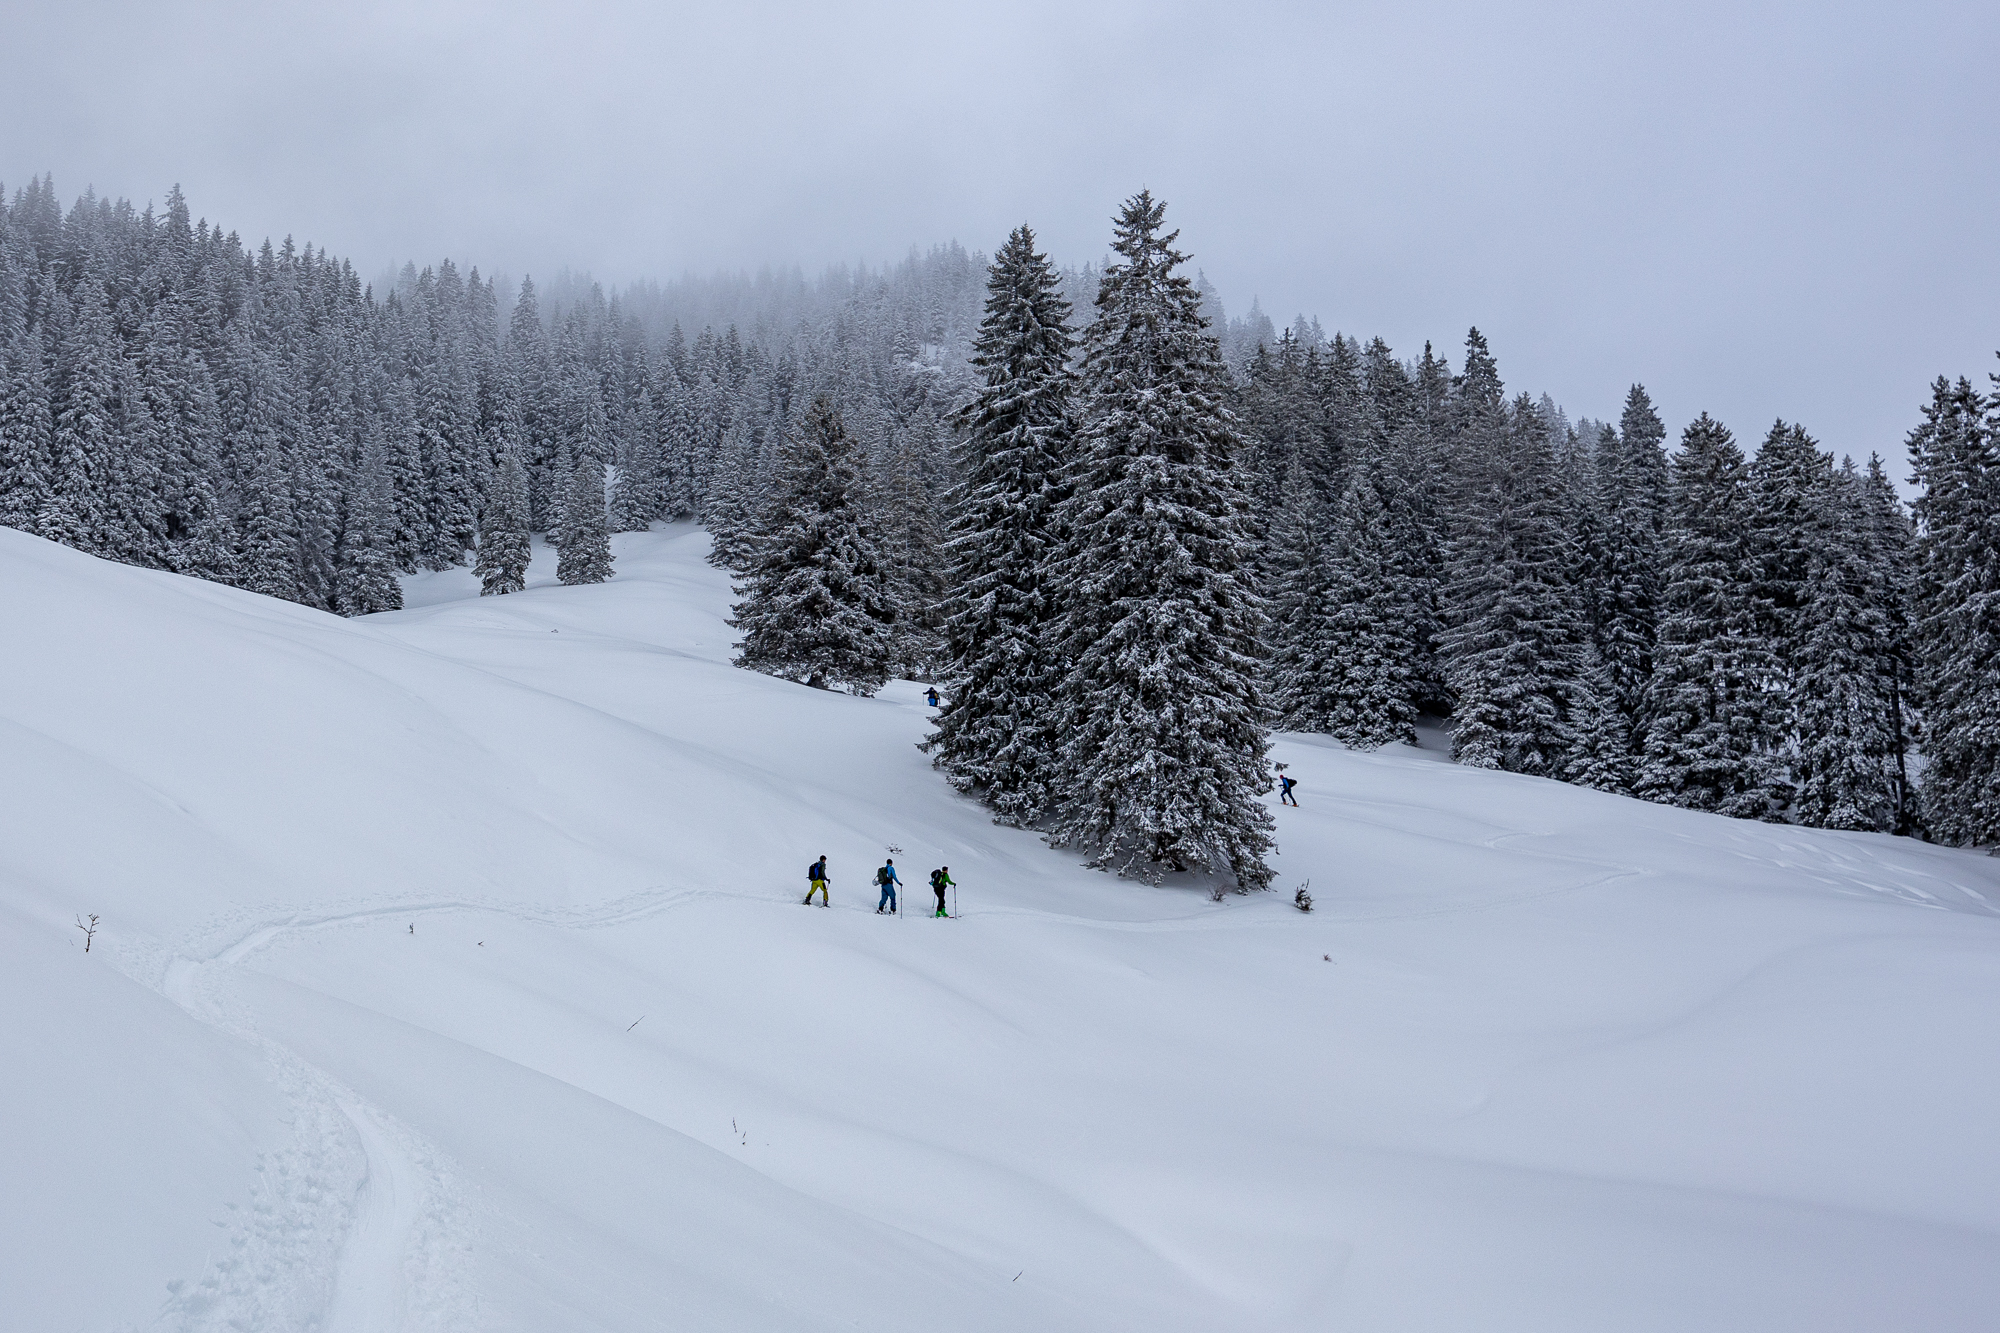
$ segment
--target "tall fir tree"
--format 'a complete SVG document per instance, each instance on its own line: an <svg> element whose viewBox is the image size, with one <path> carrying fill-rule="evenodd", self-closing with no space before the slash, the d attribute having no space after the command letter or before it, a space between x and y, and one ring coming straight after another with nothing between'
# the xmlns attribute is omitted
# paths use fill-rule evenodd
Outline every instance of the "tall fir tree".
<svg viewBox="0 0 2000 1333"><path fill-rule="evenodd" d="M1536 404L1521 394L1493 437L1489 406L1474 402L1461 411L1461 438L1461 452L1462 486L1449 557L1441 651L1455 700L1451 749L1458 762L1617 789L1626 784L1625 757L1608 721L1602 676L1574 575L1578 563L1571 543L1548 422ZM1474 331L1464 382L1493 375L1490 356ZM1475 384L1482 399L1492 390Z"/></svg>
<svg viewBox="0 0 2000 1333"><path fill-rule="evenodd" d="M0 346L0 525L38 534L41 515L52 493L54 468L52 441L54 424L40 335L25 331L16 336L11 346Z"/></svg>
<svg viewBox="0 0 2000 1333"><path fill-rule="evenodd" d="M1953 383L1940 376L1921 422L1908 441L1921 491L1914 504L1917 532L1913 631L1925 735L1921 793L1923 817L1931 833L1945 842L1963 845L2000 844L2000 441L1985 414L1989 404L1966 378Z"/></svg>
<svg viewBox="0 0 2000 1333"><path fill-rule="evenodd" d="M1602 559L1597 571L1596 639L1612 701L1633 754L1644 752L1643 719L1657 633L1664 504L1667 496L1667 466L1663 443L1666 430L1642 384L1629 389L1618 429L1600 437L1595 454L1596 501L1603 525Z"/></svg>
<svg viewBox="0 0 2000 1333"><path fill-rule="evenodd" d="M1840 559L1828 544L1836 539L1826 528L1826 507L1834 501L1832 460L1802 426L1777 420L1750 465L1752 551L1757 575L1752 595L1761 639L1770 647L1772 661L1759 686L1766 731L1761 745L1768 753L1774 801L1789 806L1791 774L1799 761L1799 683L1809 664L1807 605L1814 592L1816 572L1830 572L1834 566L1817 567L1817 557L1823 553Z"/></svg>
<svg viewBox="0 0 2000 1333"><path fill-rule="evenodd" d="M1143 190L1121 208L1112 245L1121 260L1106 269L1096 299L1097 317L1083 334L1079 441L1055 523L1062 536L1053 567L1053 592L1064 608L1056 645L1068 666L1058 694L1057 728L1064 742L1050 839L1088 851L1092 865L1155 879L1165 870L1228 874L1240 892L1269 885L1273 818L1257 797L1270 789L1266 708L1259 682L1263 609L1246 576L1253 550L1240 435L1223 398L1229 381L1216 341L1206 333L1194 284L1175 270L1186 260L1163 230L1164 206Z"/></svg>
<svg viewBox="0 0 2000 1333"><path fill-rule="evenodd" d="M738 421L725 434L703 522L711 537L711 548L706 560L715 567L746 573L754 561L765 504L754 440L749 423Z"/></svg>
<svg viewBox="0 0 2000 1333"><path fill-rule="evenodd" d="M394 514L394 489L387 467L386 446L380 433L369 435L354 473L346 517L340 535L336 566L335 611L351 617L402 608L402 587L396 576L392 537Z"/></svg>
<svg viewBox="0 0 2000 1333"><path fill-rule="evenodd" d="M115 333L105 304L101 282L86 274L73 313L65 300L59 304L55 410L51 440L52 480L37 527L41 535L91 553L103 553L106 534L107 480L117 442L116 414L118 403Z"/></svg>
<svg viewBox="0 0 2000 1333"><path fill-rule="evenodd" d="M884 530L884 547L894 597L900 608L894 668L905 677L933 679L942 664L942 603L945 593L945 575L939 558L945 535L929 477L929 459L941 443L932 433L934 423L923 419L903 426L890 426L881 454L881 466L871 469Z"/></svg>
<svg viewBox="0 0 2000 1333"><path fill-rule="evenodd" d="M1450 697L1437 644L1442 628L1440 597L1446 562L1447 518L1444 444L1436 431L1423 420L1410 419L1397 427L1382 443L1373 464L1373 478L1385 510L1387 537L1400 596L1402 657L1407 664L1412 712L1448 712Z"/></svg>
<svg viewBox="0 0 2000 1333"><path fill-rule="evenodd" d="M1644 755L1637 784L1638 794L1666 803L1743 818L1780 819L1780 775L1771 774L1764 683L1775 669L1776 656L1764 636L1756 595L1759 572L1747 463L1729 431L1705 413L1687 428L1671 465L1665 569L1653 671L1648 684Z"/></svg>
<svg viewBox="0 0 2000 1333"><path fill-rule="evenodd" d="M1915 590L1914 529L1909 509L1905 506L1879 455L1872 455L1861 479L1863 515L1868 535L1867 558L1873 573L1871 588L1886 621L1885 640L1876 640L1883 650L1874 658L1880 677L1876 693L1886 702L1894 734L1892 739L1896 818L1888 831L1899 835L1920 832L1921 824L1911 772L1911 754L1922 733L1914 702L1920 697L1913 683L1916 666L1912 622Z"/></svg>
<svg viewBox="0 0 2000 1333"><path fill-rule="evenodd" d="M1898 697L1901 561L1891 516L1877 512L1878 494L1850 461L1840 471L1826 470L1818 476L1802 598L1796 610L1791 727L1796 796L1791 814L1800 822L1817 827L1888 832L1901 832L1906 814L1903 761L1905 728Z"/></svg>
<svg viewBox="0 0 2000 1333"><path fill-rule="evenodd" d="M505 445L481 514L480 540L475 571L481 581L481 595L499 595L524 591L532 553L529 529L530 515L528 476L517 443L510 441Z"/></svg>
<svg viewBox="0 0 2000 1333"><path fill-rule="evenodd" d="M574 460L568 471L569 489L562 513L557 570L558 581L566 585L599 583L613 576L613 558L610 551L603 463L587 455Z"/></svg>
<svg viewBox="0 0 2000 1333"><path fill-rule="evenodd" d="M284 600L302 601L299 561L299 536L285 449L281 440L273 440L254 461L248 479L240 565L245 589Z"/></svg>
<svg viewBox="0 0 2000 1333"><path fill-rule="evenodd" d="M778 485L750 571L740 588L731 625L742 632L735 661L738 666L823 689L841 689L867 697L888 680L898 612L885 572L881 533L866 505L865 486L855 445L834 406L823 396L812 403L802 430L787 440Z"/></svg>
<svg viewBox="0 0 2000 1333"><path fill-rule="evenodd" d="M1337 505L1329 509L1304 468L1296 465L1286 483L1272 545L1276 568L1273 622L1272 701L1284 729L1328 733L1355 749L1371 749L1393 742L1414 743L1416 715L1408 653L1409 587L1398 568L1392 527L1367 459L1358 459Z"/></svg>
<svg viewBox="0 0 2000 1333"><path fill-rule="evenodd" d="M424 473L414 420L413 399L406 381L398 378L385 385L383 405L371 428L383 432L385 469L392 485L391 551L399 572L416 573L427 543Z"/></svg>
<svg viewBox="0 0 2000 1333"><path fill-rule="evenodd" d="M926 747L955 787L981 795L1001 822L1028 825L1039 820L1051 800L1050 776L1059 743L1048 704L1060 674L1050 640L1056 607L1046 584L1056 537L1054 521L1072 429L1071 308L1061 293L1060 278L1024 224L1011 234L990 265L984 317L971 361L982 377L981 388L955 418L963 433L962 479L952 493L948 545L950 591L943 610L947 697Z"/></svg>
<svg viewBox="0 0 2000 1333"><path fill-rule="evenodd" d="M609 519L614 532L644 532L661 513L662 467L657 414L648 388L642 383L632 406L622 418L616 444L618 464L609 502Z"/></svg>

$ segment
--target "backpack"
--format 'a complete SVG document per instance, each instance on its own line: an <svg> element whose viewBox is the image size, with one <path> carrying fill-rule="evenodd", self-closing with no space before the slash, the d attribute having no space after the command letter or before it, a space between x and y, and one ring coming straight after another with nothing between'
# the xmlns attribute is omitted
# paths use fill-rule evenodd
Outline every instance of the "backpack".
<svg viewBox="0 0 2000 1333"><path fill-rule="evenodd" d="M941 869L932 871L930 878L930 884L933 889L940 888L943 877L943 872Z"/></svg>
<svg viewBox="0 0 2000 1333"><path fill-rule="evenodd" d="M886 885L888 881L887 878L887 866L878 869L875 875L874 882L878 885Z"/></svg>
<svg viewBox="0 0 2000 1333"><path fill-rule="evenodd" d="M808 877L809 881L820 878L819 862L816 862L809 865L808 870Z"/></svg>

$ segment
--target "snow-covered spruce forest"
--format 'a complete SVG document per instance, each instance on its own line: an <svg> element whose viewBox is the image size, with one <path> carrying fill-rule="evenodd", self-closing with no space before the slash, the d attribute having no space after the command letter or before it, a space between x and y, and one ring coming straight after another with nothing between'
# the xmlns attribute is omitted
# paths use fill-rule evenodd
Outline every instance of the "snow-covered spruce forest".
<svg viewBox="0 0 2000 1333"><path fill-rule="evenodd" d="M2000 703L1988 604L2000 581L2000 407L1965 381L1938 381L1907 443L1921 497L1906 509L1883 459L1832 460L1796 422L1741 439L1705 414L1673 431L1634 384L1618 421L1570 420L1549 397L1510 390L1477 329L1448 355L1251 317L1232 321L1185 261L1156 201L1127 201L1105 264L1058 269L1019 231L993 262L950 245L887 267L636 284L612 296L574 278L507 289L448 260L380 285L312 246L246 244L192 215L177 189L159 212L85 195L65 211L47 178L0 199L0 522L102 557L211 579L346 616L398 608L400 574L474 564L490 593L519 589L537 532L559 549L564 583L611 578L610 534L693 517L739 580L742 665L865 694L895 674L940 682L947 696L932 758L1005 821L1040 827L1127 870L1226 869L1240 888L1266 883L1268 729L1326 733L1359 748L1412 739L1423 716L1448 716L1456 760L1729 815L1977 844L2000 841L2000 753L1985 732ZM1200 782L1119 767L1171 751Z"/></svg>

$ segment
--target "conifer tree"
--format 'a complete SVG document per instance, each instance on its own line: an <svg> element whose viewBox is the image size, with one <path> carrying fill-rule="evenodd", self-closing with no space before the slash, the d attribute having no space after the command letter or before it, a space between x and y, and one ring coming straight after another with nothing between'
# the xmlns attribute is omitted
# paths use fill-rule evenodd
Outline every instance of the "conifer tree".
<svg viewBox="0 0 2000 1333"><path fill-rule="evenodd" d="M694 496L696 463L693 433L689 425L686 388L673 371L671 359L664 355L657 362L659 386L654 395L658 444L661 466L656 508L659 517L671 522L685 520L696 512Z"/></svg>
<svg viewBox="0 0 2000 1333"><path fill-rule="evenodd" d="M556 404L558 390L546 332L542 323L537 290L531 276L524 279L510 318L507 354L518 390L521 421L523 461L530 477L531 531L555 532L554 510L559 506L561 491L555 475L561 435Z"/></svg>
<svg viewBox="0 0 2000 1333"><path fill-rule="evenodd" d="M1666 431L1643 386L1634 383L1629 390L1618 430L1601 436L1596 451L1596 503L1603 522L1602 562L1597 570L1598 612L1595 634L1611 697L1633 753L1642 753L1646 687L1652 671L1658 618L1663 510L1667 489L1667 466L1662 444Z"/></svg>
<svg viewBox="0 0 2000 1333"><path fill-rule="evenodd" d="M950 589L943 615L948 696L926 748L956 788L981 794L1001 822L1026 825L1038 821L1050 799L1050 772L1058 744L1047 705L1059 675L1049 644L1054 608L1046 582L1055 540L1054 517L1071 432L1070 307L1061 294L1060 278L1025 224L1011 233L989 268L985 312L971 362L982 376L981 388L956 418L963 433L962 480L952 493L948 546Z"/></svg>
<svg viewBox="0 0 2000 1333"><path fill-rule="evenodd" d="M1451 700L1437 646L1442 626L1439 596L1444 577L1447 534L1443 444L1429 423L1413 419L1404 422L1385 439L1373 461L1373 481L1384 506L1387 541L1400 594L1396 604L1401 616L1402 659L1407 663L1412 713L1448 711Z"/></svg>
<svg viewBox="0 0 2000 1333"><path fill-rule="evenodd" d="M344 616L356 616L402 608L402 587L396 576L392 546L394 511L393 485L388 472L385 443L378 431L368 437L355 471L346 520L339 538L334 609Z"/></svg>
<svg viewBox="0 0 2000 1333"><path fill-rule="evenodd" d="M1917 478L1924 489L1914 504L1917 525L1914 633L1925 735L1921 795L1924 820L1931 833L1947 843L1985 845L2000 842L2000 650L2000 450L1984 399L1964 377L1954 383L1939 377L1921 423L1908 438Z"/></svg>
<svg viewBox="0 0 2000 1333"><path fill-rule="evenodd" d="M557 577L565 585L604 582L612 577L613 561L609 544L603 463L587 455L574 460L569 469L569 492L562 512Z"/></svg>
<svg viewBox="0 0 2000 1333"><path fill-rule="evenodd" d="M856 448L834 406L822 396L812 403L802 430L787 441L775 496L730 625L742 631L735 665L822 689L841 689L869 697L888 679L898 611L886 579L879 530L867 508Z"/></svg>
<svg viewBox="0 0 2000 1333"><path fill-rule="evenodd" d="M114 332L104 301L101 283L86 277L75 311L64 319L60 313L55 409L51 440L52 480L37 527L43 536L91 553L103 553L106 534L107 480L117 439L115 416L118 398L113 345Z"/></svg>
<svg viewBox="0 0 2000 1333"><path fill-rule="evenodd" d="M141 366L125 360L115 370L117 413L114 423L114 440L105 457L103 522L100 551L106 558L160 568L166 564L166 535L163 508L167 483L170 419L162 417Z"/></svg>
<svg viewBox="0 0 2000 1333"><path fill-rule="evenodd" d="M308 440L288 451L288 474L292 488L292 502L297 538L301 604L324 610L335 610L337 593L337 548L340 526L338 506L334 490L322 460L337 456L334 448L324 440L324 422L316 429L307 423L312 434L321 438Z"/></svg>
<svg viewBox="0 0 2000 1333"><path fill-rule="evenodd" d="M1355 749L1371 749L1393 742L1414 743L1416 708L1412 698L1408 646L1408 588L1397 567L1390 523L1366 459L1358 460L1337 506L1329 511L1303 467L1295 466L1285 485L1283 506L1272 534L1278 571L1273 606L1272 702L1284 729L1328 733Z"/></svg>
<svg viewBox="0 0 2000 1333"><path fill-rule="evenodd" d="M713 539L707 562L719 568L745 573L751 568L757 548L764 504L759 482L752 433L747 422L738 421L726 432L702 523Z"/></svg>
<svg viewBox="0 0 2000 1333"><path fill-rule="evenodd" d="M1765 730L1762 746L1769 754L1768 771L1775 801L1788 804L1790 773L1798 758L1796 689L1808 663L1806 607L1812 595L1816 557L1837 538L1826 526L1827 505L1835 503L1832 461L1802 427L1778 420L1760 447L1750 469L1752 549L1757 577L1751 594L1761 636L1773 656L1767 674L1759 681ZM1840 554L1828 547L1829 572L1843 564Z"/></svg>
<svg viewBox="0 0 2000 1333"><path fill-rule="evenodd" d="M1886 830L1902 836L1920 831L1921 825L1910 770L1910 753L1922 730L1914 705L1920 693L1914 688L1915 654L1912 623L1915 590L1914 529L1909 510L1902 501L1879 455L1872 455L1861 479L1862 508L1867 537L1865 548L1872 573L1871 587L1887 626L1875 663L1879 676L1876 693L1886 702L1890 720L1895 799L1893 824Z"/></svg>
<svg viewBox="0 0 2000 1333"><path fill-rule="evenodd" d="M412 574L419 568L426 543L427 515L424 496L424 474L414 417L414 401L406 381L398 378L386 385L382 410L376 419L383 434L385 469L391 484L393 498L390 542L396 569Z"/></svg>
<svg viewBox="0 0 2000 1333"><path fill-rule="evenodd" d="M1743 818L1777 820L1781 812L1766 739L1769 733L1761 684L1775 669L1775 655L1763 637L1755 593L1759 575L1747 465L1729 430L1704 413L1683 434L1680 452L1672 460L1666 540L1666 566L1652 676L1648 685L1644 756L1637 786L1638 794L1661 802Z"/></svg>
<svg viewBox="0 0 2000 1333"><path fill-rule="evenodd" d="M656 414L649 391L642 383L635 403L622 419L617 442L618 465L609 503L609 518L612 529L619 532L644 532L655 518L661 516L662 464Z"/></svg>
<svg viewBox="0 0 2000 1333"><path fill-rule="evenodd" d="M1796 611L1792 730L1797 794L1792 813L1799 822L1817 827L1896 832L1904 822L1903 722L1896 686L1899 669L1900 554L1894 547L1893 529L1875 509L1877 495L1850 461L1837 473L1828 469L1818 477L1802 599Z"/></svg>
<svg viewBox="0 0 2000 1333"><path fill-rule="evenodd" d="M299 561L299 537L283 443L273 441L254 461L244 508L243 548L240 559L244 587L253 592L292 601L302 601Z"/></svg>
<svg viewBox="0 0 2000 1333"><path fill-rule="evenodd" d="M434 571L458 567L476 542L479 481L475 447L476 421L465 393L455 348L448 345L438 348L433 362L422 370L413 389L418 416L415 425L417 453L423 470L424 518L423 563Z"/></svg>
<svg viewBox="0 0 2000 1333"><path fill-rule="evenodd" d="M1454 696L1452 751L1458 762L1617 789L1625 783L1624 758L1606 716L1603 683L1581 598L1571 579L1575 565L1547 422L1527 395L1519 395L1495 440L1484 385L1477 385L1481 400L1462 410L1459 448L1479 442L1479 453L1461 453L1463 484L1444 593L1446 627L1439 644ZM1469 346L1465 383L1477 375L1498 386L1482 341Z"/></svg>
<svg viewBox="0 0 2000 1333"><path fill-rule="evenodd" d="M1239 892L1268 885L1272 818L1256 797L1270 788L1259 657L1263 610L1245 575L1252 548L1238 429L1223 400L1228 372L1199 312L1200 294L1178 269L1177 233L1162 233L1164 207L1143 190L1118 215L1113 246L1121 259L1106 270L1096 299L1097 317L1084 333L1078 445L1056 521L1063 540L1054 563L1054 593L1064 609L1056 649L1067 664L1055 721L1064 744L1050 839L1088 850L1093 865L1152 878L1167 870L1230 874Z"/></svg>
<svg viewBox="0 0 2000 1333"><path fill-rule="evenodd" d="M10 347L0 347L0 525L33 533L40 532L40 516L49 499L53 484L54 463L52 449L53 421L39 335L23 332Z"/></svg>
<svg viewBox="0 0 2000 1333"><path fill-rule="evenodd" d="M906 677L928 679L937 673L942 651L942 619L940 606L945 594L945 578L939 554L945 536L928 477L928 453L938 448L934 422L921 419L904 427L890 427L883 454L884 465L874 472L879 509L883 519L885 558L895 601L901 608L894 657L895 670Z"/></svg>
<svg viewBox="0 0 2000 1333"><path fill-rule="evenodd" d="M505 445L481 517L480 541L475 571L481 579L481 595L499 595L524 591L531 554L528 478L518 445L511 441Z"/></svg>

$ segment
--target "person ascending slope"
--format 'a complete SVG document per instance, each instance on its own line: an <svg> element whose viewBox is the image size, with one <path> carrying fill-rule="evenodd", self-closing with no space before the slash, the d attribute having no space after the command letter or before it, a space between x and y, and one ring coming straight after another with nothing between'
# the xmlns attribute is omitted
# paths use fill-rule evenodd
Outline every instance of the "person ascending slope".
<svg viewBox="0 0 2000 1333"><path fill-rule="evenodd" d="M925 696L929 707L935 708L939 705L940 697L934 687L931 687L926 690Z"/></svg>
<svg viewBox="0 0 2000 1333"><path fill-rule="evenodd" d="M947 888L955 885L949 874L949 866L931 872L930 884L936 896L936 917L947 917L946 900Z"/></svg>
<svg viewBox="0 0 2000 1333"><path fill-rule="evenodd" d="M897 891L900 881L893 863L893 859L889 859L876 873L875 880L881 887L881 896L876 910L879 915L885 911L892 913L898 912Z"/></svg>
<svg viewBox="0 0 2000 1333"><path fill-rule="evenodd" d="M822 853L818 860L809 867L809 891L804 901L804 905L810 905L813 895L817 892L821 897L823 906L831 906L827 891L826 855Z"/></svg>
<svg viewBox="0 0 2000 1333"><path fill-rule="evenodd" d="M1287 803L1295 807L1299 804L1293 794L1293 790L1297 784L1294 779L1287 775L1280 775L1281 791L1281 803Z"/></svg>

